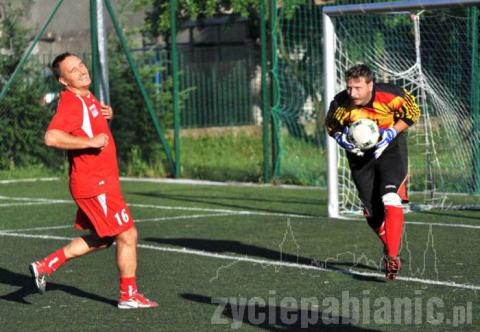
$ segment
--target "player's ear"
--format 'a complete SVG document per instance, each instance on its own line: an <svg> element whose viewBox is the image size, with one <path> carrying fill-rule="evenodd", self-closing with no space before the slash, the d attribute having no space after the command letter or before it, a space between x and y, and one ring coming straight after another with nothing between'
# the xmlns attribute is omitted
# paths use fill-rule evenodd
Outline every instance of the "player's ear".
<svg viewBox="0 0 480 332"><path fill-rule="evenodd" d="M370 81L367 85L370 92L373 91L374 81L373 79L372 81Z"/></svg>
<svg viewBox="0 0 480 332"><path fill-rule="evenodd" d="M60 76L58 79L59 83L64 86L66 87L68 85L66 81L63 77Z"/></svg>

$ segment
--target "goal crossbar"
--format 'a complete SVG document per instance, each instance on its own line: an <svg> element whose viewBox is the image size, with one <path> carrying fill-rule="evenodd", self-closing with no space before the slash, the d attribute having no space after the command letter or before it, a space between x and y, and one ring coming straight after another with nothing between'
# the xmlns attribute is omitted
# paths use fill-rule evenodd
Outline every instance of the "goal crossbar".
<svg viewBox="0 0 480 332"><path fill-rule="evenodd" d="M339 6L323 6L323 14L330 16L353 14L379 13L396 12L414 10L441 9L442 8L453 8L458 7L462 8L476 6L480 5L480 0L454 0L456 1L448 0L403 0L405 1L387 2L364 4L338 5Z"/></svg>

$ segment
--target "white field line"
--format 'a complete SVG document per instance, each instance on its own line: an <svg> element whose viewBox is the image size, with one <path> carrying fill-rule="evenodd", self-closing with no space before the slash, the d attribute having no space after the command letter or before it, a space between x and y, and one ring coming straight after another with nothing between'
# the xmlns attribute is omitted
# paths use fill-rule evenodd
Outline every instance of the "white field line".
<svg viewBox="0 0 480 332"><path fill-rule="evenodd" d="M186 215L171 217L161 217L153 218L141 219L137 219L136 218L135 223L147 222L158 221L183 220L184 219L192 219L216 217L225 216L238 215L240 214L232 213L219 213L217 214L206 214L190 215Z"/></svg>
<svg viewBox="0 0 480 332"><path fill-rule="evenodd" d="M428 223L418 222L408 221L410 222L405 222L405 224L420 225L428 225L445 227L462 228L476 229L480 229L480 225L459 224L455 224L437 223Z"/></svg>
<svg viewBox="0 0 480 332"><path fill-rule="evenodd" d="M284 188L291 189L314 190L325 190L326 186L306 186L296 185L260 183L227 181L225 182L204 180L186 179L151 178L133 177L120 177L121 182L132 182L155 183L198 185L222 186L245 187L261 187ZM22 179L0 180L0 184L22 183L27 182L34 182L41 181L45 182L52 181L59 181L61 177L46 177L44 178L32 178ZM471 194L461 193L437 192L437 194L455 196L471 196ZM412 194L423 194L423 192L415 191L411 191Z"/></svg>
<svg viewBox="0 0 480 332"><path fill-rule="evenodd" d="M0 195L0 200L19 201L32 202L36 202L55 203L73 203L73 201L72 200L58 199L36 198L24 197L13 197Z"/></svg>
<svg viewBox="0 0 480 332"><path fill-rule="evenodd" d="M189 211L222 213L234 215L256 215L288 217L299 218L305 218L309 219L314 218L319 218L322 216L309 216L293 214L276 213L255 211L243 210L216 209L206 208L183 207L173 206L167 206L147 204L140 204L132 203L127 206L132 207L147 208L169 210ZM17 197L0 196L0 200L24 201L24 205L58 204L75 203L71 200L51 199L39 198ZM443 223L429 223L410 221L406 221L403 223L407 224L425 226L433 226L457 228L480 229L480 225L463 224L451 223L453 224ZM21 206L22 203L2 203L0 207ZM358 222L358 220L351 220L354 222Z"/></svg>
<svg viewBox="0 0 480 332"><path fill-rule="evenodd" d="M56 202L33 202L15 203L4 203L0 204L0 207L10 207L23 206L42 205L61 204L70 203L72 202L62 202L58 201Z"/></svg>
<svg viewBox="0 0 480 332"><path fill-rule="evenodd" d="M252 215L279 216L287 217L300 218L315 218L312 216L308 216L295 214L267 212L244 210L214 209L208 208L181 207L175 206L168 206L145 204L140 204L132 203L127 205L130 207L137 207L144 208L161 209L170 210L189 211L216 212L233 214ZM19 201L27 201L26 206L33 202L38 203L40 202L45 203L50 203L54 204L63 203L74 203L70 200L52 200L40 198L12 197L1 196L0 195L0 199L6 200ZM4 203L3 207L4 206L14 206L9 204L18 204L14 203Z"/></svg>
<svg viewBox="0 0 480 332"><path fill-rule="evenodd" d="M209 214L187 215L168 217L147 218L143 219L135 219L135 224L145 222L162 221L166 221L188 219L194 219L216 217L233 215L237 214L227 213L220 213L218 214ZM30 228L10 229L0 230L0 233L25 232L26 231L40 231L62 229L73 228L73 224L67 224L69 225L50 226L34 227Z"/></svg>
<svg viewBox="0 0 480 332"><path fill-rule="evenodd" d="M302 264L279 261L257 259L246 256L240 256L220 254L213 253L185 248L178 249L174 248L141 244L137 244L139 248L154 250L158 251L191 255L240 262L245 262L264 265L265 266L275 266L323 272L333 272L356 276L362 276L384 278L384 274L377 273L357 271L350 269L340 269L342 270L324 268L313 265ZM444 281L397 276L397 280L412 282L430 285L434 285L473 290L480 290L480 285L464 284L448 281ZM0 236L4 236L53 240L72 240L69 237L65 237L46 235L26 234L20 233L10 233L0 232Z"/></svg>
<svg viewBox="0 0 480 332"><path fill-rule="evenodd" d="M132 182L155 183L180 184L193 185L227 186L240 187L261 187L284 188L291 189L314 190L325 190L326 186L306 186L296 185L260 183L227 181L225 182L204 180L186 179L151 178L133 177L120 177L121 182ZM52 181L59 181L61 177L46 177L44 178L32 178L22 179L0 180L0 184L22 183L27 182L34 182L41 181L45 182ZM471 196L471 194L463 193L437 192L437 194L455 196ZM417 191L411 191L412 194L423 194L423 192ZM474 196L478 196L478 194L474 194Z"/></svg>
<svg viewBox="0 0 480 332"><path fill-rule="evenodd" d="M60 179L59 177L47 177L45 178L34 178L20 179L4 180L0 180L0 184L23 183L34 182L40 181L45 182L52 181L56 181Z"/></svg>
<svg viewBox="0 0 480 332"><path fill-rule="evenodd" d="M120 177L122 182L131 182L154 183L179 184L180 185L197 185L220 186L245 187L272 188L298 189L307 190L318 190L325 189L325 187L306 186L294 185L261 183L245 182L239 182L231 181L223 182L206 180L184 179L176 179L154 178L146 178L124 177Z"/></svg>
<svg viewBox="0 0 480 332"><path fill-rule="evenodd" d="M34 231L53 230L60 229L73 228L73 224L71 224L69 225L49 226L38 227L26 228L14 229L10 229L0 230L0 233L21 232L28 231Z"/></svg>
<svg viewBox="0 0 480 332"><path fill-rule="evenodd" d="M185 211L194 211L215 212L219 212L243 215L256 215L273 216L277 216L299 218L316 218L313 216L308 216L295 214L281 213L266 212L246 210L240 210L218 209L205 208L183 207L177 207L156 205L142 204L137 204L128 204L129 206L145 208L160 209L176 210Z"/></svg>
<svg viewBox="0 0 480 332"><path fill-rule="evenodd" d="M0 236L8 236L13 237L28 238L39 239L58 240L71 240L74 238L68 237L56 236L50 235L30 234L8 232L0 232Z"/></svg>
<svg viewBox="0 0 480 332"><path fill-rule="evenodd" d="M326 272L335 272L350 275L385 278L384 274L368 272L356 271L352 269L332 269L319 267L314 265L310 265L278 261L266 260L251 258L247 256L237 256L212 253L184 248L180 249L149 245L139 244L138 247L146 249L168 252L180 253L226 260L239 261L260 264L267 266L278 266ZM467 289L476 290L480 290L480 285L465 284L461 284L449 281L444 281L424 279L409 277L405 277L397 276L396 280L400 280L425 284Z"/></svg>
<svg viewBox="0 0 480 332"><path fill-rule="evenodd" d="M292 189L315 190L326 189L323 187L293 185L279 184L267 184L248 182L240 182L230 181L224 182L204 180L186 179L149 178L123 177L119 177L122 182L132 182L155 183L160 183L186 185L198 185L221 186L248 187L264 187L281 188ZM56 181L60 180L60 177L48 177L46 178L34 178L22 179L0 180L0 184L7 184L28 182L47 181Z"/></svg>

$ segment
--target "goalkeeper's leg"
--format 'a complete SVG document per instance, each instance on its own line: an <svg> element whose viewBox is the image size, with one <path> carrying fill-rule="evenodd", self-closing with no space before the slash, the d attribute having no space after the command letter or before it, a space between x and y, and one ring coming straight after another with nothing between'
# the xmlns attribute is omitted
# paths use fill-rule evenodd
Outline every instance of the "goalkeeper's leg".
<svg viewBox="0 0 480 332"><path fill-rule="evenodd" d="M368 224L381 241L385 249L386 247L386 238L384 216L385 218L384 210L384 206L379 194L375 192L373 195L375 199L369 204L364 204L365 208L364 209L364 215L366 219Z"/></svg>
<svg viewBox="0 0 480 332"><path fill-rule="evenodd" d="M401 193L406 194L405 187L407 176L407 161L406 136L402 134L392 145L390 149L387 149L377 161L376 175L379 179L378 188L384 208L384 214L386 242L386 247L387 251L385 261L386 278L390 280L394 280L400 268L400 264L399 253L403 231L404 214L402 204L402 199L406 198L405 194L400 197Z"/></svg>
<svg viewBox="0 0 480 332"><path fill-rule="evenodd" d="M398 257L403 230L403 223L404 219L403 208L401 204L401 200L399 195L395 193L386 193L382 198L385 208L385 231L387 255L385 259L386 278L390 280L394 280L400 268L400 261Z"/></svg>

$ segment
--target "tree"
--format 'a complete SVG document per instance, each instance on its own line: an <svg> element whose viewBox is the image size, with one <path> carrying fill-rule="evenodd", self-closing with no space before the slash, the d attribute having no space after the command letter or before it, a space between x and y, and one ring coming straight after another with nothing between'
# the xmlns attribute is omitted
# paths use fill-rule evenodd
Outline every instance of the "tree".
<svg viewBox="0 0 480 332"><path fill-rule="evenodd" d="M250 17L254 20L258 20L260 0L177 0L177 24L181 27L184 22L188 20L193 21L201 20L210 17L224 15ZM169 37L170 28L170 7L171 1L159 0L136 0L135 4L137 8L146 8L146 23L144 30L147 36L155 39L160 36ZM305 3L309 0L277 0L277 5L282 5L284 14L291 17L297 7ZM265 0L265 8L269 8L270 4L270 0ZM254 25L258 26L258 22L253 22ZM266 14L268 16L268 9Z"/></svg>
<svg viewBox="0 0 480 332"><path fill-rule="evenodd" d="M35 164L40 164L50 166L63 166L63 154L48 150L43 143L43 134L47 126L52 113L52 108L42 103L42 98L48 90L45 83L46 77L44 68L32 61L25 65L22 71L15 79L11 88L5 97L0 103L0 169L8 169ZM33 1L12 1L4 1L4 18L0 24L0 74L0 87L1 89L12 74L29 42L29 31L23 27L21 20L25 12L29 11Z"/></svg>

